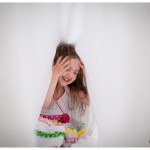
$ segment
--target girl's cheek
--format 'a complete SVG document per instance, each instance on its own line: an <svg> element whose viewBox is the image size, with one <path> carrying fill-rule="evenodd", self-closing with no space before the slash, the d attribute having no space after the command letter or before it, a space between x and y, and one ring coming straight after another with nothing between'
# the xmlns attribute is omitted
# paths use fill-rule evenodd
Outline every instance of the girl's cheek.
<svg viewBox="0 0 150 150"><path fill-rule="evenodd" d="M68 74L70 72L66 70L61 76L64 76Z"/></svg>
<svg viewBox="0 0 150 150"><path fill-rule="evenodd" d="M76 79L76 78L75 76L72 81L73 83Z"/></svg>

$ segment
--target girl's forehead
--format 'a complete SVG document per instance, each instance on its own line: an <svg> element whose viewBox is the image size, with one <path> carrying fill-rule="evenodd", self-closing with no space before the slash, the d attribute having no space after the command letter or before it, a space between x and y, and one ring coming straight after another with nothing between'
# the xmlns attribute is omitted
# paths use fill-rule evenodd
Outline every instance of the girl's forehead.
<svg viewBox="0 0 150 150"><path fill-rule="evenodd" d="M78 70L79 72L80 67L80 63L79 59L70 59L70 63L71 69Z"/></svg>

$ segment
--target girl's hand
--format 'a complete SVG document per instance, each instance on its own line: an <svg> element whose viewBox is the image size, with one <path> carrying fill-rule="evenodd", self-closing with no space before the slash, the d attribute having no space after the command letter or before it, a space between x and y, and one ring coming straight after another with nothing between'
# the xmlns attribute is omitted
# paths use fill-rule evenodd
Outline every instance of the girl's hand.
<svg viewBox="0 0 150 150"><path fill-rule="evenodd" d="M85 71L85 66L82 60L80 58L80 66L83 72L83 83L86 88L86 84Z"/></svg>
<svg viewBox="0 0 150 150"><path fill-rule="evenodd" d="M82 60L80 58L80 66L83 71L83 75L85 76L85 66Z"/></svg>
<svg viewBox="0 0 150 150"><path fill-rule="evenodd" d="M55 65L53 65L52 71L52 75L57 78L59 78L70 66L70 60L69 56L66 56L62 61L62 57L63 56L59 57Z"/></svg>

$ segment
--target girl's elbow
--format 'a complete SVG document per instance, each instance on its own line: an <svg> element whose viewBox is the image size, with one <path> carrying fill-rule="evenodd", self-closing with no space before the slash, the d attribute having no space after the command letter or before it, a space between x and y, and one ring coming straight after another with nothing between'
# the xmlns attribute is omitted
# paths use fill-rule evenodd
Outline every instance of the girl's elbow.
<svg viewBox="0 0 150 150"><path fill-rule="evenodd" d="M42 109L48 109L49 107L49 105L45 104L42 106Z"/></svg>

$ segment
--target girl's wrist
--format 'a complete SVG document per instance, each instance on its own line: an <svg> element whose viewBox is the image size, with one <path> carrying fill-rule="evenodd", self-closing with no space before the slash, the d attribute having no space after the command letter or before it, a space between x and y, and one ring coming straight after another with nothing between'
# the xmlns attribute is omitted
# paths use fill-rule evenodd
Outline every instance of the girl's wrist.
<svg viewBox="0 0 150 150"><path fill-rule="evenodd" d="M59 78L57 75L53 75L52 73L52 81L58 81L58 77Z"/></svg>

